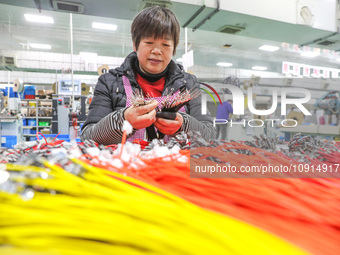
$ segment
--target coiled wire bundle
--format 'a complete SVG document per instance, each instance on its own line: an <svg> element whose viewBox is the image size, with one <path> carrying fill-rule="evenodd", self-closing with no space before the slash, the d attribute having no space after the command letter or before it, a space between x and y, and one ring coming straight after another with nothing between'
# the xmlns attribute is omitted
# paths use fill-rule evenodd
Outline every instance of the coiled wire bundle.
<svg viewBox="0 0 340 255"><path fill-rule="evenodd" d="M56 160L58 165L39 157L31 166L23 165L3 164L1 172L0 201L0 254L142 254L306 254L305 252L271 234L239 221L201 208L159 188L120 174L91 166L75 158L68 160L63 156Z"/></svg>
<svg viewBox="0 0 340 255"><path fill-rule="evenodd" d="M30 166L5 164L6 170L0 170L0 254L184 254L305 254L305 251L315 254L337 255L340 248L339 235L340 182L335 175L328 179L323 178L303 179L296 175L291 175L281 179L257 178L190 178L190 162L203 165L220 158L235 165L282 164L297 164L301 163L279 152L275 153L252 147L240 143L232 142L213 147L200 147L190 150L173 151L169 154L160 156L163 148L155 147L153 151L145 151L143 156L132 156L129 162L119 159L116 155L124 158L127 153L115 154L110 150L102 149L103 155L97 154L80 154L79 158L70 160L66 154L58 155L55 151L48 160L40 158L32 161ZM316 165L327 162L314 158L308 163ZM1 173L7 173L7 180L1 183Z"/></svg>
<svg viewBox="0 0 340 255"><path fill-rule="evenodd" d="M92 159L83 159L86 163L126 174L179 196L204 208L219 212L266 230L305 249L313 254L328 255L337 255L340 248L339 235L340 231L340 188L339 173L334 172L329 174L317 172L311 173L309 177L300 173L270 174L261 178L260 175L246 173L242 175L225 174L219 178L190 178L190 165L212 165L219 159L238 167L247 165L256 166L269 164L273 166L284 165L301 165L300 161L289 158L281 152L274 153L235 142L230 142L214 147L200 147L178 153L156 158L143 158L139 164L134 163L121 168L116 167L107 162ZM309 167L329 164L333 163L310 158ZM159 147L156 151L160 151Z"/></svg>

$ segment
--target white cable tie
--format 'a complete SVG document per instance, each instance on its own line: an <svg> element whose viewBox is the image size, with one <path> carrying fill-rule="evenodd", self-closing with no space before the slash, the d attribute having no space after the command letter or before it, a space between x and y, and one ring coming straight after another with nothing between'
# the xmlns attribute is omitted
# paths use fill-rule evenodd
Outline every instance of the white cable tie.
<svg viewBox="0 0 340 255"><path fill-rule="evenodd" d="M131 124L126 120L124 120L123 125L123 131L126 131L127 135L131 134L133 130L133 128Z"/></svg>

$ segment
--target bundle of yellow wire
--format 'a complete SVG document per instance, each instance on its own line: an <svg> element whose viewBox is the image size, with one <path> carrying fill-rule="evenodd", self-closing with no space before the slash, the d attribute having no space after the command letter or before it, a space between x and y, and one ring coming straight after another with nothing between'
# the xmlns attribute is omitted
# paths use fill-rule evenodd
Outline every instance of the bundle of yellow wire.
<svg viewBox="0 0 340 255"><path fill-rule="evenodd" d="M121 255L148 254L259 254L307 254L306 252L269 233L234 219L201 208L162 190L131 178L87 165L77 159L73 159L73 167L82 167L81 175L77 176L66 171L62 168L45 160L41 160L45 167L13 165L7 164L6 169L10 174L9 181L16 184L16 188L24 191L29 189L35 195L30 199L24 199L18 192L12 193L0 189L0 254L26 255L37 254L73 254L117 254ZM44 179L37 175L33 178L28 173L44 173Z"/></svg>

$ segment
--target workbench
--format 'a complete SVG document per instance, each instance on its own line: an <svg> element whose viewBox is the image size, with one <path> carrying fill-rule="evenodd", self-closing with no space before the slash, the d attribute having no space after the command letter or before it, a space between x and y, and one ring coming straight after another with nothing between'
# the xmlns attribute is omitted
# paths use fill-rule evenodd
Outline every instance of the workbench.
<svg viewBox="0 0 340 255"><path fill-rule="evenodd" d="M280 128L280 131L285 133L285 139L286 141L290 140L293 135L299 133L303 135L318 136L329 137L333 137L336 139L340 139L340 126L322 125L299 125L295 127L286 127Z"/></svg>

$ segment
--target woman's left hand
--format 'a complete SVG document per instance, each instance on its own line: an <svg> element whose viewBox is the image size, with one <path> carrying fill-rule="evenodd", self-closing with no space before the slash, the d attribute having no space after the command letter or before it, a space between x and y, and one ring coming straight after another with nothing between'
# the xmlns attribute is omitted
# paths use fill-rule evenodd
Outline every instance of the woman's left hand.
<svg viewBox="0 0 340 255"><path fill-rule="evenodd" d="M177 113L176 112L176 117L174 120L170 120L162 118L156 118L156 121L153 123L156 128L161 132L166 135L171 135L177 132L181 127L183 123L183 118L181 114Z"/></svg>

